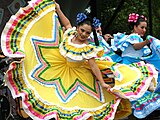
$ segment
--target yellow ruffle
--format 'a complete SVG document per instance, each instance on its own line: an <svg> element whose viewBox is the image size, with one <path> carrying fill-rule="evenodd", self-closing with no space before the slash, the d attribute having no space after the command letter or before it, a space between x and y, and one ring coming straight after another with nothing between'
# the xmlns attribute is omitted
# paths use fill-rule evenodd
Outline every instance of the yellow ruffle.
<svg viewBox="0 0 160 120"><path fill-rule="evenodd" d="M103 47L94 46L90 44L86 45L88 44L80 44L82 45L72 43L71 41L74 36L75 36L76 32L75 27L71 28L73 29L69 29L65 32L64 36L65 40L61 43L59 49L60 47L60 53L65 57L67 57L73 60L80 61L85 59L89 59L95 57L101 57L104 53Z"/></svg>

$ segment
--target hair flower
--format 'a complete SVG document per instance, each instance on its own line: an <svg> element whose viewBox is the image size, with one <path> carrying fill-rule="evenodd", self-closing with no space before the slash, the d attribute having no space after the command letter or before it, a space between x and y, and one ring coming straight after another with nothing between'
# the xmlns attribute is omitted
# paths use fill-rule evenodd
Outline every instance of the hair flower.
<svg viewBox="0 0 160 120"><path fill-rule="evenodd" d="M93 19L93 23L92 24L94 28L99 28L97 27L101 26L101 24L100 20L95 17Z"/></svg>
<svg viewBox="0 0 160 120"><path fill-rule="evenodd" d="M76 23L78 24L88 18L87 17L84 13L79 13L77 14Z"/></svg>
<svg viewBox="0 0 160 120"><path fill-rule="evenodd" d="M128 22L135 22L136 23L139 16L139 14L133 13L131 14L129 14Z"/></svg>
<svg viewBox="0 0 160 120"><path fill-rule="evenodd" d="M146 22L147 20L147 18L143 15L139 16L144 19Z"/></svg>

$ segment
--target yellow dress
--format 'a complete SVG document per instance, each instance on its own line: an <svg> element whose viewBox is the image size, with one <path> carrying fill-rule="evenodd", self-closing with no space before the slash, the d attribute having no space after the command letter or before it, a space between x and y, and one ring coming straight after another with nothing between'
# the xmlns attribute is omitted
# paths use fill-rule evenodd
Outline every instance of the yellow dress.
<svg viewBox="0 0 160 120"><path fill-rule="evenodd" d="M6 25L2 33L1 41L3 53L10 57L24 58L21 63L13 62L10 66L5 76L6 84L10 88L13 98L22 97L22 105L26 113L34 120L47 120L51 118L69 120L78 120L91 118L97 120L111 120L115 118L122 118L128 116L131 112L131 107L128 99L137 99L137 96L141 96L143 93L142 89L146 91L152 79L156 77L154 69L152 66L141 66L145 69L140 69L138 64L134 64L129 67L129 66L118 64L106 61L101 61L97 59L97 63L103 74L105 79L107 74L108 68L112 71L115 77L115 85L110 92L100 86L99 82L92 73L92 72L86 60L93 57L101 56L103 52L103 49L86 44L80 45L73 44L71 40L75 33L76 32L74 28L66 31L64 35L63 34L55 12L55 4L54 0L32 0L27 7L20 9L16 15L12 16L8 23ZM131 73L131 75L127 74Z"/></svg>
<svg viewBox="0 0 160 120"><path fill-rule="evenodd" d="M100 58L103 54L103 48L101 47L93 46L89 44L89 45L84 44L80 45L74 44L70 41L74 36L76 32L76 28L72 28L71 30L67 30L64 36L65 36L64 41L61 43L60 47L60 51L62 55L70 60L78 61L79 65L84 59L89 59L93 57L95 57L99 68L101 71L104 79L107 83L110 82L114 82L114 86L115 87L111 88L111 92L121 97L122 98L131 100L135 100L141 97L149 87L151 82L156 86L157 81L158 73L153 65L149 64L146 64L143 62L136 63L128 65L112 62L104 60L105 59L101 60ZM110 80L112 80L113 81L106 81L109 79L108 74L108 68L115 78ZM89 65L88 64L86 60L82 68L85 68L90 69Z"/></svg>

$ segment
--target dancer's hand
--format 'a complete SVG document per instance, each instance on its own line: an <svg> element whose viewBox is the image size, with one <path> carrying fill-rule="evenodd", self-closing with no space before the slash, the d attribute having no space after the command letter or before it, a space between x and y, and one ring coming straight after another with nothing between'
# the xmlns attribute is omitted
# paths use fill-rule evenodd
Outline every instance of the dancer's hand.
<svg viewBox="0 0 160 120"><path fill-rule="evenodd" d="M109 39L109 38L112 39L113 39L113 36L109 35L111 34L106 34L104 35L103 36L106 41L110 40Z"/></svg>
<svg viewBox="0 0 160 120"><path fill-rule="evenodd" d="M56 1L55 3L55 8L56 10L60 10L60 6Z"/></svg>
<svg viewBox="0 0 160 120"><path fill-rule="evenodd" d="M146 45L150 43L149 40L146 39L146 41L145 39Z"/></svg>
<svg viewBox="0 0 160 120"><path fill-rule="evenodd" d="M111 86L105 83L104 83L100 85L102 86L102 87L107 89L108 92L111 88Z"/></svg>
<svg viewBox="0 0 160 120"><path fill-rule="evenodd" d="M7 56L1 55L0 54L0 59L2 59L6 57Z"/></svg>

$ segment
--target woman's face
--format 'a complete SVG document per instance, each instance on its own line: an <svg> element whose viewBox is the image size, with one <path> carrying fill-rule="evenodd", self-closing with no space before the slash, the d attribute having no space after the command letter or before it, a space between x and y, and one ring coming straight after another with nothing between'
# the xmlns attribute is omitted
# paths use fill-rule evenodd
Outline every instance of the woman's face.
<svg viewBox="0 0 160 120"><path fill-rule="evenodd" d="M90 35L92 31L92 27L91 26L87 24L83 24L83 25L77 27L78 36L77 36L79 40L84 41L88 40L87 39Z"/></svg>
<svg viewBox="0 0 160 120"><path fill-rule="evenodd" d="M137 27L135 24L134 29L134 33L136 33L140 35L140 36L144 36L145 32L146 34L147 23L145 22L140 22L140 23Z"/></svg>

